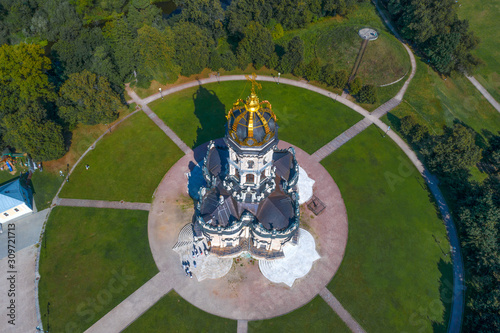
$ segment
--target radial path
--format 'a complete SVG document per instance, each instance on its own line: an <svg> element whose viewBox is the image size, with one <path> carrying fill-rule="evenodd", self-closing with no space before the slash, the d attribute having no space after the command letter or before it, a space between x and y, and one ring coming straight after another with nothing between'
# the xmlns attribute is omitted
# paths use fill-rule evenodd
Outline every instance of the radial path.
<svg viewBox="0 0 500 333"><path fill-rule="evenodd" d="M452 255L454 270L454 296L452 316L450 327L460 327L461 318L463 310L463 283L460 282L463 275L458 237L451 216L442 196L432 177L427 171L407 144L395 133L389 130L388 126L379 119L401 102L408 86L416 71L416 61L410 49L403 44L410 57L412 69L410 75L396 96L375 110L371 113L347 99L323 89L304 82L281 78L279 83L300 87L329 97L347 106L364 116L365 118L325 145L312 155L311 161L319 162L349 140L373 123L386 132L388 137L396 142L423 175L430 187L431 191L436 198L444 218L452 246L455 250ZM125 328L174 287L176 277L163 268L169 267L159 264L160 272L87 330L87 332L117 332ZM193 156L193 151L146 105L150 102L181 90L207 83L247 79L242 75L231 75L219 77L213 76L173 87L164 91L160 94L155 94L143 99L139 98L136 93L127 86L127 91L134 102L141 106L143 111L176 143L183 152L189 156ZM88 200L60 199L56 196L53 203L70 206L103 207L127 209L141 209L148 210L148 204L140 203L111 202ZM343 320L353 332L365 332L362 328L326 288L327 280L319 290L319 294ZM248 320L237 318L238 322L238 332L247 332L248 326ZM278 83L276 77L259 76L258 80ZM89 150L93 149L94 144L78 161L77 165ZM182 293L189 289L180 288ZM391 29L390 23L385 21Z"/></svg>
<svg viewBox="0 0 500 333"><path fill-rule="evenodd" d="M84 207L104 208L119 209L138 210L142 210L149 211L151 207L150 203L129 202L119 201L112 201L94 200L74 199L58 198L57 205L61 206Z"/></svg>

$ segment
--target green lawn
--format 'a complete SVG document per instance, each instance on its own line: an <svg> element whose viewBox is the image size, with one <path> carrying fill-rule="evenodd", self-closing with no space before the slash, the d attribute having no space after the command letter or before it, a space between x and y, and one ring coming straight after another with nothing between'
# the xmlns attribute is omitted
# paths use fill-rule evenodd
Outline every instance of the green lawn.
<svg viewBox="0 0 500 333"><path fill-rule="evenodd" d="M271 333L276 332L313 332L317 333L326 332L351 332L345 324L324 300L320 296L316 296L311 302L296 310L283 316L261 321L250 321L248 331L258 333L263 332L267 332Z"/></svg>
<svg viewBox="0 0 500 333"><path fill-rule="evenodd" d="M64 179L60 175L56 174L46 171L41 172L35 171L37 172L33 173L31 181L34 195L34 198L37 208L39 211L50 207L52 200L57 192Z"/></svg>
<svg viewBox="0 0 500 333"><path fill-rule="evenodd" d="M97 144L94 150L90 151L75 169L68 183L63 187L60 196L67 198L114 200L122 200L134 202L150 202L155 189L167 171L183 154L181 150L160 130L148 116L141 112L128 118ZM90 166L89 170L84 169L86 164Z"/></svg>
<svg viewBox="0 0 500 333"><path fill-rule="evenodd" d="M475 53L485 62L484 66L480 68L474 76L490 93L498 101L500 101L500 35L498 32L498 22L500 15L500 0L479 1L467 0L460 0L461 6L459 10L459 14L460 18L469 20L470 28L481 41Z"/></svg>
<svg viewBox="0 0 500 333"><path fill-rule="evenodd" d="M186 301L173 290L161 299L152 307L122 332L149 332L147 333L161 332L236 332L237 326L237 321L218 317L207 313L197 308Z"/></svg>
<svg viewBox="0 0 500 333"><path fill-rule="evenodd" d="M428 126L431 133L441 134L444 125L452 126L455 121L462 122L480 134L487 137L489 132L496 133L500 128L500 115L465 77L451 77L444 80L437 75L433 70L417 58L417 71L405 95L403 102L387 116L390 122L392 115L392 125L396 125L397 118L401 118L408 114L414 114L420 123Z"/></svg>
<svg viewBox="0 0 500 333"><path fill-rule="evenodd" d="M321 162L332 175L340 189L347 209L349 224L349 237L343 264L327 287L367 332L425 332L446 330L452 274L449 255L445 256L442 251L449 253L449 246L444 225L426 187L424 180L401 150L377 128L373 125Z"/></svg>
<svg viewBox="0 0 500 333"><path fill-rule="evenodd" d="M308 152L312 153L354 124L362 118L359 114L325 96L299 88L282 84L278 85L273 83L262 82L262 90L256 92L261 100L268 100L277 116L279 128L279 138L296 145ZM173 129L188 146L195 147L212 139L224 137L226 121L225 115L235 101L239 98L245 99L250 92L250 85L246 80L209 84L194 88L190 88L156 101L150 104L151 109Z"/></svg>
<svg viewBox="0 0 500 333"><path fill-rule="evenodd" d="M50 301L50 329L54 332L82 332L98 320L155 275L158 271L150 251L147 234L148 212L140 211L67 207L57 207L51 212L45 233L45 238L42 246L40 262L40 273L41 277L39 288L40 306L45 329L47 327L46 306Z"/></svg>

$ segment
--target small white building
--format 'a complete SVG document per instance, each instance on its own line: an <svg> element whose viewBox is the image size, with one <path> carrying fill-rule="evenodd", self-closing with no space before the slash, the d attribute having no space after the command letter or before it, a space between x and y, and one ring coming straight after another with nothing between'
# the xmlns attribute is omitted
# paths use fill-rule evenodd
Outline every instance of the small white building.
<svg viewBox="0 0 500 333"><path fill-rule="evenodd" d="M33 203L31 190L21 184L20 178L19 178L0 187L0 223L4 223L21 216L33 212Z"/></svg>

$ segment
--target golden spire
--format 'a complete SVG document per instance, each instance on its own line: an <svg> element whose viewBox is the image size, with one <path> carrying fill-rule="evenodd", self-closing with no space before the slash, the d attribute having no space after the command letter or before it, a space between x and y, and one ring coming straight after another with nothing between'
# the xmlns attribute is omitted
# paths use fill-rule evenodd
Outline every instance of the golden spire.
<svg viewBox="0 0 500 333"><path fill-rule="evenodd" d="M246 75L245 76L252 84L251 93L247 100L245 107L248 111L253 112L257 111L260 107L258 98L255 91L255 88L260 89L263 87L256 81L257 75L254 73L252 73L252 76Z"/></svg>

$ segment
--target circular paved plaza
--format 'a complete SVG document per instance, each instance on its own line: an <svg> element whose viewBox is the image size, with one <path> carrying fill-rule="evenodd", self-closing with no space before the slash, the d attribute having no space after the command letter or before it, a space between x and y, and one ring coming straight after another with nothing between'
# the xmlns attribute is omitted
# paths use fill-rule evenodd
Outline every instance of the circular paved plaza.
<svg viewBox="0 0 500 333"><path fill-rule="evenodd" d="M150 245L154 259L159 269L169 281L177 293L194 305L212 314L233 319L254 320L270 318L287 313L306 304L319 293L332 278L341 264L347 242L348 228L346 209L338 187L327 171L309 155L299 148L295 147L296 157L299 164L315 182L314 193L327 207L320 215L316 216L304 206L301 209L301 227L307 230L315 239L317 252L322 257L315 261L311 270L305 277L296 280L292 288L282 283L272 283L261 274L257 260L243 259L234 262L228 274L218 279L207 279L200 281L186 277L179 260L179 255L172 249L177 241L180 230L191 221L194 213L193 202L187 191L187 175L205 156L207 144L204 144L182 158L169 170L156 190L154 200L149 214L148 231ZM277 148L283 149L293 146L286 142L280 141Z"/></svg>

